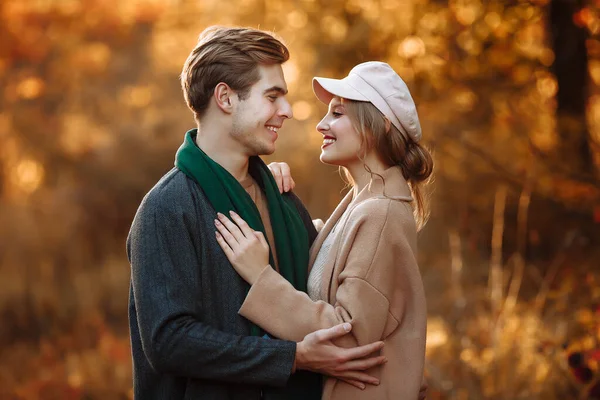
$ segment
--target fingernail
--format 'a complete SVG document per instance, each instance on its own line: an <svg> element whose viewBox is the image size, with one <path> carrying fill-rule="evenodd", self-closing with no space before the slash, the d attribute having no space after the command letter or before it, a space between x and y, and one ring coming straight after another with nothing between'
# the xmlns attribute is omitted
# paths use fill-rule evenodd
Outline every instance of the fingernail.
<svg viewBox="0 0 600 400"><path fill-rule="evenodd" d="M343 329L347 332L349 332L351 329L351 325L352 324L347 323L343 324Z"/></svg>
<svg viewBox="0 0 600 400"><path fill-rule="evenodd" d="M373 383L374 385L378 386L380 384L379 380L374 380Z"/></svg>
<svg viewBox="0 0 600 400"><path fill-rule="evenodd" d="M216 219L215 220L215 225L221 225L220 221Z"/></svg>
<svg viewBox="0 0 600 400"><path fill-rule="evenodd" d="M219 212L218 211L217 216L220 218L225 216Z"/></svg>
<svg viewBox="0 0 600 400"><path fill-rule="evenodd" d="M365 385L363 384L361 384L360 387L361 390L364 390L365 389Z"/></svg>
<svg viewBox="0 0 600 400"><path fill-rule="evenodd" d="M287 191L289 190L289 188L286 184L284 187L284 191L288 192Z"/></svg>
<svg viewBox="0 0 600 400"><path fill-rule="evenodd" d="M238 214L232 210L231 209L230 214L234 216L238 216Z"/></svg>

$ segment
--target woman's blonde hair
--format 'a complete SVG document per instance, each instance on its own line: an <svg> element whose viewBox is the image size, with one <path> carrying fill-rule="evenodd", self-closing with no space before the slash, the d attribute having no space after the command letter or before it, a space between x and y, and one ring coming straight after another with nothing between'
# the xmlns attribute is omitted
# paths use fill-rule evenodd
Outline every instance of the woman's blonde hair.
<svg viewBox="0 0 600 400"><path fill-rule="evenodd" d="M424 192L424 188L430 180L433 172L434 163L430 152L427 148L411 139L407 134L403 133L392 124L385 117L372 103L342 99L346 111L354 127L361 139L361 150L359 157L363 158L370 149L374 149L384 163L390 166L399 166L405 179L408 183L415 201L413 205L414 215L419 229L425 225L429 216L429 209L428 198ZM352 179L346 170L346 178L353 184ZM365 169L373 175L369 167L365 163Z"/></svg>

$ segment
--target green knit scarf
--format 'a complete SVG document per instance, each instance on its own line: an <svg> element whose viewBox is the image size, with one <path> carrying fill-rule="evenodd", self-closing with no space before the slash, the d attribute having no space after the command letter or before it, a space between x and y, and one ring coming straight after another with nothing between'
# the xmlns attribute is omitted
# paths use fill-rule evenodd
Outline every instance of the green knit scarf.
<svg viewBox="0 0 600 400"><path fill-rule="evenodd" d="M265 192L268 205L269 215L274 237L279 269L280 274L298 290L306 292L307 288L307 272L309 248L308 233L291 199L281 195L269 169L259 157L255 156L249 159L249 172ZM197 129L192 129L185 134L184 141L176 153L175 166L196 182L200 186L215 210L229 217L229 211L233 210L243 218L252 229L266 233L257 207L247 192L231 174L205 154L195 143ZM251 334L257 336L263 333L254 323L251 328ZM270 251L270 264L274 266L273 253Z"/></svg>

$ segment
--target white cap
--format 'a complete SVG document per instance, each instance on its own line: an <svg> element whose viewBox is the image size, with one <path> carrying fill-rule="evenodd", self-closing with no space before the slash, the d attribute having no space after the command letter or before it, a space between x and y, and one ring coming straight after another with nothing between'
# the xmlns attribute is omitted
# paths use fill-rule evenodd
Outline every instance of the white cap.
<svg viewBox="0 0 600 400"><path fill-rule="evenodd" d="M357 65L351 70L348 76L340 80L328 78L317 77L313 78L313 90L318 99L327 105L334 96L357 101L369 101L398 129L416 142L420 140L422 135L421 128L415 104L407 86L397 73L387 64L387 63L371 61Z"/></svg>

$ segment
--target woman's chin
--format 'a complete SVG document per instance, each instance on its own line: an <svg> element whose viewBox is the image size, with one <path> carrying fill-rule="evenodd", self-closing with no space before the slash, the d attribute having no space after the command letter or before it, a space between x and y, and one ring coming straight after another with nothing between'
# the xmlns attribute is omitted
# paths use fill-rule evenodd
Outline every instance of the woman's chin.
<svg viewBox="0 0 600 400"><path fill-rule="evenodd" d="M329 152L322 151L319 158L321 162L325 164L337 166L346 167L347 163L347 160L343 158L337 157Z"/></svg>
<svg viewBox="0 0 600 400"><path fill-rule="evenodd" d="M332 157L326 153L324 152L323 151L320 155L320 161L325 164L334 165L336 165L334 157Z"/></svg>

